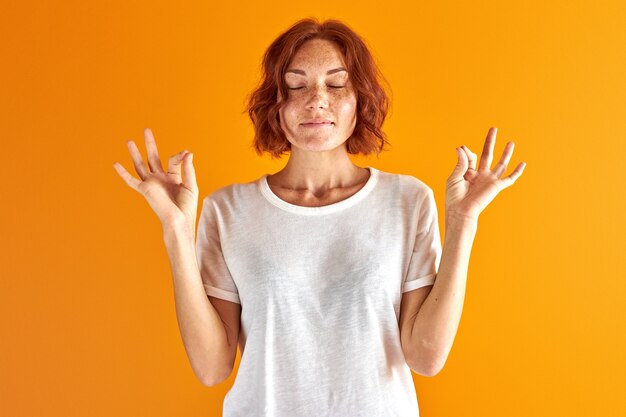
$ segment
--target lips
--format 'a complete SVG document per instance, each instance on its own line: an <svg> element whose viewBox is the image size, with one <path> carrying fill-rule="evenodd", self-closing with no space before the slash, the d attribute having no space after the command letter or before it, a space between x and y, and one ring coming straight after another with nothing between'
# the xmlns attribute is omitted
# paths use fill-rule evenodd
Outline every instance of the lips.
<svg viewBox="0 0 626 417"><path fill-rule="evenodd" d="M324 119L312 119L301 123L304 125L316 125L333 124L330 120Z"/></svg>

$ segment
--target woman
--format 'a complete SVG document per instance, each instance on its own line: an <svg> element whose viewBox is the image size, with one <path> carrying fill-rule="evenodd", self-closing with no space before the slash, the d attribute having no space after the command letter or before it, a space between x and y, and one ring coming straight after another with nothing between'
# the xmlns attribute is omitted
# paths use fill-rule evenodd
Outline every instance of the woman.
<svg viewBox="0 0 626 417"><path fill-rule="evenodd" d="M464 146L457 149L458 162L447 182L445 210L446 233L442 250L433 190L415 177L355 166L348 154L380 152L387 140L380 129L387 113L387 98L377 79L377 68L364 42L347 25L331 19L321 23L304 18L278 37L264 54L264 81L251 97L248 109L255 128L255 150L276 156L291 153L284 169L244 184L231 184L204 197L194 249L198 193L191 153L185 150L170 158L167 173L162 169L151 130L144 131L149 168L145 167L135 143L127 142L140 182L116 162L115 168L126 183L144 196L161 220L174 280L177 318L185 347L196 375L208 387L224 381L232 372L238 344L243 354L234 385L224 399L224 416L417 416L419 409L410 371L432 377L443 367L455 337L462 310L470 252L479 215L500 190L513 184L524 169L521 163L510 176L502 178L514 149L509 141L497 166L490 168L497 129L489 129L478 168L475 154Z"/></svg>

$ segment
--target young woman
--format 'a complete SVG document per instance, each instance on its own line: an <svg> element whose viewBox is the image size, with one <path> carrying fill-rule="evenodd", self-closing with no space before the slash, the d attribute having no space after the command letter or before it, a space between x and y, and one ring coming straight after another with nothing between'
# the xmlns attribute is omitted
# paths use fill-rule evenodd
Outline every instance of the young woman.
<svg viewBox="0 0 626 417"><path fill-rule="evenodd" d="M243 184L230 184L204 197L196 239L195 228L199 193L190 151L183 151L169 158L167 173L162 169L152 131L145 129L148 168L133 140L127 143L140 181L129 174L119 163L114 166L126 183L145 197L161 221L173 275L177 317L185 347L196 376L208 387L222 382L232 373L238 344L242 354L235 383L224 399L223 416L417 416L418 405L410 370L429 377L438 373L445 363L457 331L463 305L470 252L479 215L502 189L513 184L523 171L523 162L507 177L503 177L514 148L509 141L498 164L491 170L496 128L490 128L478 166L476 155L464 145L456 149L458 162L447 182L445 209L446 233L442 249L433 190L416 177L353 165L348 154L380 152L387 141L381 129L389 101L379 83L378 70L363 40L342 22L331 20L321 23L305 18L292 26L271 44L263 59L263 82L250 98L248 110L255 128L254 149L276 156L290 153L284 169Z"/></svg>

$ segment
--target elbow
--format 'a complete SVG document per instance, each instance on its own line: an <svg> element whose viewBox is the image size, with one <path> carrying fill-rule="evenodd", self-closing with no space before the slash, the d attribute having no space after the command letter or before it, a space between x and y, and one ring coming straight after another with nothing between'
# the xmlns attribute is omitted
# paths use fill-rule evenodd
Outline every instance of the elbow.
<svg viewBox="0 0 626 417"><path fill-rule="evenodd" d="M433 377L440 373L444 366L446 359L439 356L431 355L419 355L411 360L407 359L407 364L412 371L422 376L429 377Z"/></svg>
<svg viewBox="0 0 626 417"><path fill-rule="evenodd" d="M212 387L217 385L221 383L219 380L211 377L204 377L204 376L198 378L204 387Z"/></svg>
<svg viewBox="0 0 626 417"><path fill-rule="evenodd" d="M201 362L196 362L192 361L192 367L197 378L205 387L212 387L221 384L231 375L234 368L234 358L230 360L212 360L208 361L203 359Z"/></svg>
<svg viewBox="0 0 626 417"><path fill-rule="evenodd" d="M197 376L200 381L204 386L208 387L212 387L223 383L230 375L233 369L219 373L206 373L202 375Z"/></svg>
<svg viewBox="0 0 626 417"><path fill-rule="evenodd" d="M418 365L409 365L412 371L422 376L427 377L433 377L437 375L443 368L443 364L441 364L434 362L427 363Z"/></svg>
<svg viewBox="0 0 626 417"><path fill-rule="evenodd" d="M427 377L433 377L437 375L443 368L443 363L431 362L422 368L420 375Z"/></svg>
<svg viewBox="0 0 626 417"><path fill-rule="evenodd" d="M212 376L203 376L198 378L202 384L206 387L212 387L220 384L226 380L227 376L226 377L222 377L216 376L210 375Z"/></svg>

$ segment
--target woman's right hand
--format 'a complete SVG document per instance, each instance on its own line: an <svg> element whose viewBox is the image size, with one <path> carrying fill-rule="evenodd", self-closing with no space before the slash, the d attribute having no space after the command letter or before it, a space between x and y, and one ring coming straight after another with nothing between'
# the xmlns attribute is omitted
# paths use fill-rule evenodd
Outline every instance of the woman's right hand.
<svg viewBox="0 0 626 417"><path fill-rule="evenodd" d="M136 171L141 180L135 178L119 163L114 163L114 167L123 180L132 188L144 196L160 220L164 229L172 227L185 227L194 232L197 213L198 193L195 172L192 162L192 155L189 151L185 150L170 157L168 164L168 171L164 172L159 158L155 140L150 129L146 128L144 132L149 168L145 166L141 155L135 143L131 139L127 143ZM181 168L183 168L184 185L181 176Z"/></svg>

